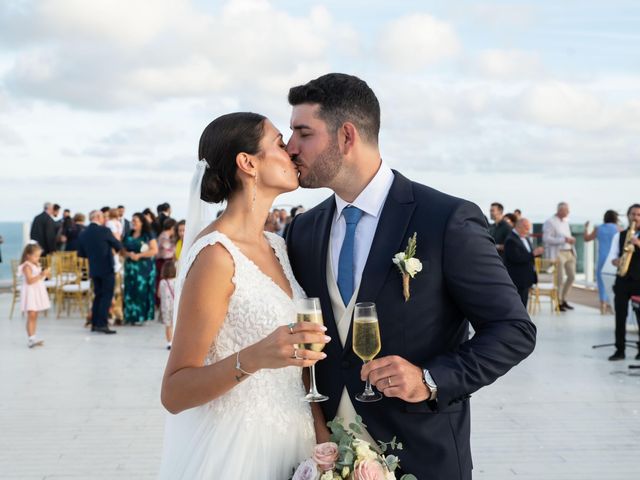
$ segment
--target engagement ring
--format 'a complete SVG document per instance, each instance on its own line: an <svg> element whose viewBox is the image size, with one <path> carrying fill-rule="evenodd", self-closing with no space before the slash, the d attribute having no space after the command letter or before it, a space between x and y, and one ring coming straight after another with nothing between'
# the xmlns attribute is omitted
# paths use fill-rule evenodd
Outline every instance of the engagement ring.
<svg viewBox="0 0 640 480"><path fill-rule="evenodd" d="M290 334L294 334L293 328L296 324L292 322L293 323L288 324L288 327L290 331Z"/></svg>

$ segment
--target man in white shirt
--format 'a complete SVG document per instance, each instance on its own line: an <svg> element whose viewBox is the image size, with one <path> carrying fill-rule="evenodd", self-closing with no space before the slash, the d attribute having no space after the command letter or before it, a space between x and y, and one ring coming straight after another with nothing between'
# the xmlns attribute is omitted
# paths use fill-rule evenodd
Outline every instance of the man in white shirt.
<svg viewBox="0 0 640 480"><path fill-rule="evenodd" d="M330 187L335 193L319 205L292 220L287 235L288 252L296 278L309 296L320 298L327 334L336 340L326 347L327 358L316 365L317 385L328 401L312 405L318 442L328 440L326 421L338 416L348 425L358 414L367 426L360 435L385 440L396 435L402 436L401 469L421 479L471 480L470 421L469 396L497 379L533 351L536 331L498 254L481 211L476 205L409 180L382 161L378 144L381 110L375 94L365 82L351 75L330 73L290 90L292 136L286 148L298 168L300 185L306 188ZM353 350L352 312L356 302L376 302L381 344L380 354L364 366ZM405 281L393 260L416 237L413 260L422 262L422 269L410 279L408 291L403 288ZM363 403L360 395L366 378L376 387L378 401ZM469 324L474 326L475 335L469 340Z"/></svg>
<svg viewBox="0 0 640 480"><path fill-rule="evenodd" d="M576 253L575 246L576 240L571 234L568 216L570 211L569 206L566 202L560 202L557 207L557 211L555 215L548 219L543 226L543 241L545 248L547 258L553 259L558 261L558 266L556 274L559 292L560 311L573 310L573 307L566 302L566 298L575 280L576 270Z"/></svg>

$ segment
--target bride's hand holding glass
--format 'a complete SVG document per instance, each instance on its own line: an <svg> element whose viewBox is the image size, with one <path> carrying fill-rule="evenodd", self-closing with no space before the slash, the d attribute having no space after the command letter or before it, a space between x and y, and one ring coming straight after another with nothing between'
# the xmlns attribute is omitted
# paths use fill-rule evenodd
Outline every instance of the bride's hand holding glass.
<svg viewBox="0 0 640 480"><path fill-rule="evenodd" d="M326 327L313 323L306 322L302 323L293 323L289 325L279 327L261 341L243 350L239 355L244 369L250 372L261 369L276 369L290 366L309 367L326 357L326 353L301 348L303 344L326 344L332 339L325 334Z"/></svg>

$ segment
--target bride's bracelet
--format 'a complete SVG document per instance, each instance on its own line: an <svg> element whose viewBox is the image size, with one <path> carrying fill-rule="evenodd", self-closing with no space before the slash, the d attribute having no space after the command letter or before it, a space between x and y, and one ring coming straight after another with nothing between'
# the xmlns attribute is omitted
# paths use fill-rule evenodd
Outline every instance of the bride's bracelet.
<svg viewBox="0 0 640 480"><path fill-rule="evenodd" d="M250 373L242 369L239 357L240 352L239 350L236 354L236 361L235 368L242 373L250 376L254 374L252 373Z"/></svg>

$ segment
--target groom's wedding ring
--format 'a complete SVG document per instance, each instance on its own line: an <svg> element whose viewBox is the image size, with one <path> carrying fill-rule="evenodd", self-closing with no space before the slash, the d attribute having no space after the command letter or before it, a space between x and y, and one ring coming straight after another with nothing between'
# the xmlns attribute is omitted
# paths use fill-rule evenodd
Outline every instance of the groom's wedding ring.
<svg viewBox="0 0 640 480"><path fill-rule="evenodd" d="M391 379L392 378L388 377L388 386L391 387L392 385Z"/></svg>
<svg viewBox="0 0 640 480"><path fill-rule="evenodd" d="M294 334L293 328L296 324L292 322L293 323L288 324L288 327L290 331L290 334Z"/></svg>

